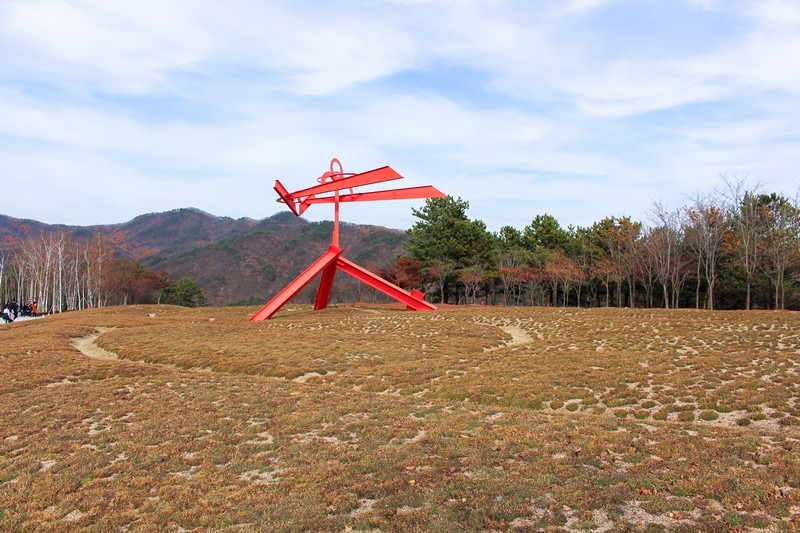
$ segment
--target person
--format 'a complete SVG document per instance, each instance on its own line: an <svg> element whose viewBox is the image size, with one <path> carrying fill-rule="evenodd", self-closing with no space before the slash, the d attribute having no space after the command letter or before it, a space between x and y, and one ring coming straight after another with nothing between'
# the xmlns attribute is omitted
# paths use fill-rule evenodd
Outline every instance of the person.
<svg viewBox="0 0 800 533"><path fill-rule="evenodd" d="M12 321L14 320L13 319L19 316L19 305L16 299L14 298L13 298L10 304L9 310L13 313L13 316Z"/></svg>
<svg viewBox="0 0 800 533"><path fill-rule="evenodd" d="M38 313L38 305L37 301L33 301L31 305L31 316L33 317L37 317Z"/></svg>
<svg viewBox="0 0 800 533"><path fill-rule="evenodd" d="M12 310L10 305L7 305L3 308L2 317L5 323L9 323L14 321L14 314Z"/></svg>

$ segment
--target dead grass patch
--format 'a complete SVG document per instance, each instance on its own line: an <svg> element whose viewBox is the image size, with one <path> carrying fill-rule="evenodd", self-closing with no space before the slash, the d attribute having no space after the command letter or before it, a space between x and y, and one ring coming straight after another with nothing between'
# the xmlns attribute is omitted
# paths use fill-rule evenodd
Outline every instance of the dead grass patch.
<svg viewBox="0 0 800 533"><path fill-rule="evenodd" d="M429 313L407 313L391 308L333 308L320 313L303 306L290 307L268 322L247 323L253 309L134 306L72 313L2 327L0 392L7 406L0 414L0 530L41 530L298 529L309 530L645 530L648 526L671 530L790 530L797 527L800 509L798 315L791 313L701 313L693 311L455 308ZM90 358L75 348L98 347L114 357Z"/></svg>

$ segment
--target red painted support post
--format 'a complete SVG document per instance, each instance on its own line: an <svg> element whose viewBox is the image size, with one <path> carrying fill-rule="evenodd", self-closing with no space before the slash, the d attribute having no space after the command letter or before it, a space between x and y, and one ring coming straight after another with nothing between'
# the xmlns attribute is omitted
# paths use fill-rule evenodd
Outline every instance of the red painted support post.
<svg viewBox="0 0 800 533"><path fill-rule="evenodd" d="M257 321L267 319L271 317L287 303L301 290L320 272L330 265L335 265L336 260L341 255L342 250L331 245L326 253L324 254L310 266L299 276L281 291L250 319L250 321Z"/></svg>
<svg viewBox="0 0 800 533"><path fill-rule="evenodd" d="M322 271L322 275L318 289L315 304L315 310L321 310L327 308L331 291L337 268L335 261L329 265Z"/></svg>
<svg viewBox="0 0 800 533"><path fill-rule="evenodd" d="M275 182L274 189L279 195L279 201L285 203L296 216L300 216L303 211L299 211L291 195L287 190L281 183L280 181L276 180Z"/></svg>
<svg viewBox="0 0 800 533"><path fill-rule="evenodd" d="M400 302L405 304L413 310L436 310L436 307L423 299L391 283L366 269L355 264L340 256L336 262L337 268ZM417 294L422 294L418 290Z"/></svg>

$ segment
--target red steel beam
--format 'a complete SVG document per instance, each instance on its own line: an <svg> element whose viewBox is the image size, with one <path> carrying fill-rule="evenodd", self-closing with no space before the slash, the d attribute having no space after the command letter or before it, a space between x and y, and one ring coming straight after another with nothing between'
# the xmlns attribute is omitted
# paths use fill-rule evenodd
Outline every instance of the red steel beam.
<svg viewBox="0 0 800 533"><path fill-rule="evenodd" d="M389 296L397 301L404 303L412 310L437 310L436 306L413 294L391 283L386 280L348 260L343 257L339 256L336 261L336 267L344 272ZM416 294L421 294L418 290Z"/></svg>
<svg viewBox="0 0 800 533"><path fill-rule="evenodd" d="M324 183L291 193L290 197L294 199L300 199L308 196L368 185L394 180L403 178L403 177L389 166L385 166L372 170Z"/></svg>
<svg viewBox="0 0 800 533"><path fill-rule="evenodd" d="M278 194L280 199L285 203L296 216L300 216L303 211L299 211L295 200L285 187L281 183L278 179L275 182L274 189Z"/></svg>
<svg viewBox="0 0 800 533"><path fill-rule="evenodd" d="M424 198L444 197L446 195L431 185L416 187L396 189L392 190L345 194L340 195L338 201L343 202L374 201L385 200L419 199ZM336 199L332 197L311 197L302 201L301 205L306 207L311 204L334 203Z"/></svg>
<svg viewBox="0 0 800 533"><path fill-rule="evenodd" d="M323 269L315 303L315 310L321 310L327 307L331 290L334 280L337 268L335 261Z"/></svg>
<svg viewBox="0 0 800 533"><path fill-rule="evenodd" d="M282 290L271 300L254 315L248 320L252 321L258 321L270 318L307 285L317 275L327 267L335 264L342 252L340 248L330 245L327 252L326 252L293 281Z"/></svg>
<svg viewBox="0 0 800 533"><path fill-rule="evenodd" d="M419 300L423 300L424 302L424 293L416 289L412 289L410 293L411 296ZM415 310L411 307L407 305L405 310L408 311L412 311Z"/></svg>

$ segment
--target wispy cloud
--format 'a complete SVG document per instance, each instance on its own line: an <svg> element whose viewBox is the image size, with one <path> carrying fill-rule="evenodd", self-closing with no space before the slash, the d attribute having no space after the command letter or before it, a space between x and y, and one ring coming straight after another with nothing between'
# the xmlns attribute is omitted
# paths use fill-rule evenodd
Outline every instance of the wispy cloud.
<svg viewBox="0 0 800 533"><path fill-rule="evenodd" d="M563 224L587 224L612 213L644 217L653 197L677 202L698 187L714 187L721 172L748 174L780 192L794 193L800 132L793 119L800 110L800 4L779 0L692 0L646 3L623 0L524 1L374 0L318 3L186 0L152 3L90 0L7 0L0 4L0 171L13 179L12 197L3 213L51 222L82 224L121 222L145 212L192 206L220 215L261 218L279 210L270 187L277 177L291 187L306 187L338 156L350 172L388 164L407 176L405 186L430 183L471 203L470 215L485 220L492 230L506 224L521 228L540 212L555 214ZM412 225L411 201L388 205L346 206L346 220L404 228ZM331 217L322 209L307 212L314 219Z"/></svg>

